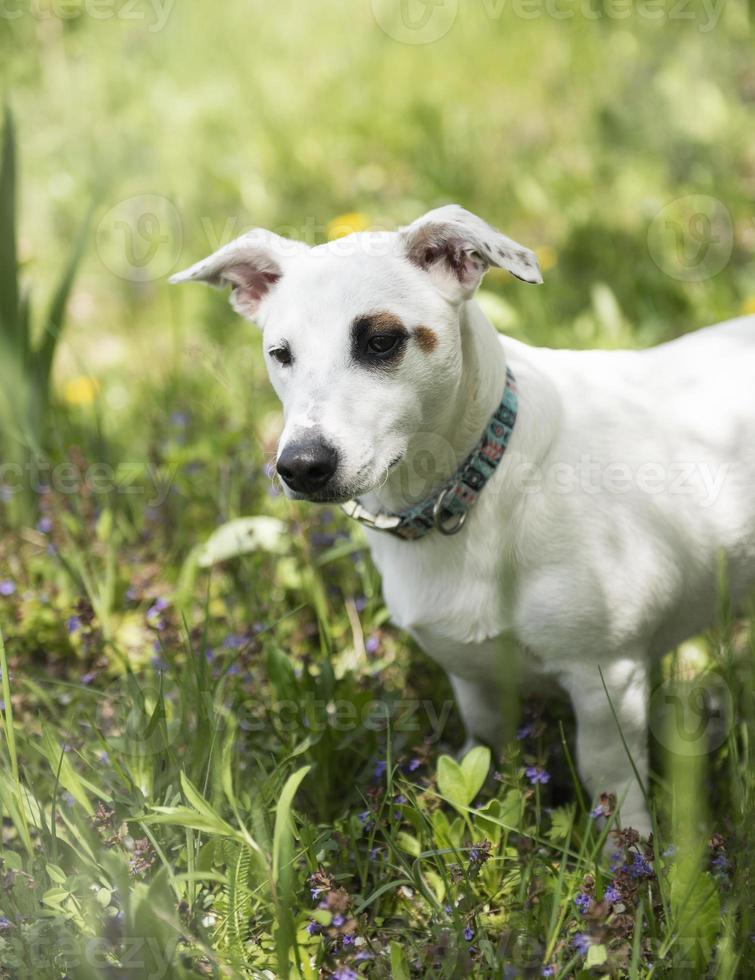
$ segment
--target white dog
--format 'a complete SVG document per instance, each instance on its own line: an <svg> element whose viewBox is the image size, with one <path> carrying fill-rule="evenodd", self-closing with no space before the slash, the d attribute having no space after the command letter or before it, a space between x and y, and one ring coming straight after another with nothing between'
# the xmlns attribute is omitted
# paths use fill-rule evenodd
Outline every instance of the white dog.
<svg viewBox="0 0 755 980"><path fill-rule="evenodd" d="M755 579L755 317L733 320L646 351L582 352L533 348L498 334L472 299L487 267L499 266L528 283L542 282L535 255L457 205L439 208L397 232L356 234L315 248L255 229L171 280L231 284L234 309L262 326L269 375L286 413L276 466L290 497L345 502L348 513L364 522L392 616L449 673L469 737L497 745L503 730L503 696L507 683L555 681L570 697L576 714L579 773L592 793L613 792L622 803L621 821L647 835L650 826L644 791L628 759L630 753L642 784L647 782L646 732L650 662L714 621L717 574L723 554L730 596L740 600Z"/></svg>

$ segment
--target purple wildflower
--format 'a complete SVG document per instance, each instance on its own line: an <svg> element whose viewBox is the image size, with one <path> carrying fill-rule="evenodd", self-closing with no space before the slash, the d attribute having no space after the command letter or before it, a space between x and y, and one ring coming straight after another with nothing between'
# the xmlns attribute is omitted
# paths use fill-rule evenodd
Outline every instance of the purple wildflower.
<svg viewBox="0 0 755 980"><path fill-rule="evenodd" d="M481 866L491 857L491 843L486 838L479 842L475 843L470 847L469 856L470 864L474 866Z"/></svg>
<svg viewBox="0 0 755 980"><path fill-rule="evenodd" d="M310 921L306 928L307 933L312 936L319 934L321 930L321 926L315 920Z"/></svg>
<svg viewBox="0 0 755 980"><path fill-rule="evenodd" d="M165 624L160 614L166 609L167 603L165 599L157 598L148 609L146 613L147 624L154 629L161 630L164 628Z"/></svg>
<svg viewBox="0 0 755 980"><path fill-rule="evenodd" d="M78 632L81 628L81 622L80 617L76 615L72 615L67 619L66 623L67 633L72 634Z"/></svg>
<svg viewBox="0 0 755 980"><path fill-rule="evenodd" d="M409 772L414 772L420 768L423 762L417 757L412 757L409 761L406 766L406 770Z"/></svg>
<svg viewBox="0 0 755 980"><path fill-rule="evenodd" d="M611 871L615 873L622 866L623 860L623 856L621 852L617 851L611 854L609 865Z"/></svg>
<svg viewBox="0 0 755 980"><path fill-rule="evenodd" d="M585 893L579 893L575 898L575 903L579 911L583 915L585 915L589 909L592 901L591 896Z"/></svg>
<svg viewBox="0 0 755 980"><path fill-rule="evenodd" d="M0 916L0 932L6 931L8 929L12 926L11 920L4 916Z"/></svg>
<svg viewBox="0 0 755 980"><path fill-rule="evenodd" d="M223 641L223 647L227 649L236 649L241 647L246 643L245 637L241 634L231 633Z"/></svg>
<svg viewBox="0 0 755 980"><path fill-rule="evenodd" d="M340 966L331 976L331 980L359 980L359 976L355 971L350 968L345 966Z"/></svg>
<svg viewBox="0 0 755 980"><path fill-rule="evenodd" d="M355 938L352 934L344 934L342 937L342 941L344 946L349 946L354 944Z"/></svg>
<svg viewBox="0 0 755 980"><path fill-rule="evenodd" d="M374 634L368 637L365 643L365 649L368 654L373 655L378 651L380 643L379 637Z"/></svg>
<svg viewBox="0 0 755 980"><path fill-rule="evenodd" d="M641 854L635 854L632 866L628 868L630 875L634 878L650 877L654 874L652 866L647 861Z"/></svg>
<svg viewBox="0 0 755 980"><path fill-rule="evenodd" d="M531 723L527 723L519 728L516 733L516 738L519 740L523 740L527 738L531 737L534 732L534 725Z"/></svg>
<svg viewBox="0 0 755 980"><path fill-rule="evenodd" d="M0 581L0 596L8 597L12 595L16 592L16 584L11 580L8 579Z"/></svg>
<svg viewBox="0 0 755 980"><path fill-rule="evenodd" d="M711 861L711 867L718 872L725 872L728 870L729 864L727 857L723 854L719 854Z"/></svg>
<svg viewBox="0 0 755 980"><path fill-rule="evenodd" d="M339 928L343 925L345 920L342 914L338 913L333 917L332 922L333 926Z"/></svg>
<svg viewBox="0 0 755 980"><path fill-rule="evenodd" d="M611 904L614 904L620 901L621 897L620 893L616 887L610 884L604 891L603 900Z"/></svg>
<svg viewBox="0 0 755 980"><path fill-rule="evenodd" d="M578 933L573 940L573 946L580 956L586 956L590 946L590 939L585 933Z"/></svg>
<svg viewBox="0 0 755 980"><path fill-rule="evenodd" d="M525 775L531 784L547 784L550 780L550 774L541 767L532 766L526 768Z"/></svg>
<svg viewBox="0 0 755 980"><path fill-rule="evenodd" d="M36 526L37 531L43 534L49 534L52 529L53 525L51 520L48 516L43 516L38 522Z"/></svg>
<svg viewBox="0 0 755 980"><path fill-rule="evenodd" d="M463 933L465 940L469 942L473 939L474 935L474 929L470 923L465 928Z"/></svg>
<svg viewBox="0 0 755 980"><path fill-rule="evenodd" d="M375 765L373 771L373 778L376 780L380 780L385 774L387 768L387 764L386 760L378 760Z"/></svg>
<svg viewBox="0 0 755 980"><path fill-rule="evenodd" d="M607 815L605 811L604 807L602 803L598 803L591 812L591 816L594 820Z"/></svg>
<svg viewBox="0 0 755 980"><path fill-rule="evenodd" d="M541 969L541 976L546 977L550 977L555 975L555 970L553 966L543 966Z"/></svg>

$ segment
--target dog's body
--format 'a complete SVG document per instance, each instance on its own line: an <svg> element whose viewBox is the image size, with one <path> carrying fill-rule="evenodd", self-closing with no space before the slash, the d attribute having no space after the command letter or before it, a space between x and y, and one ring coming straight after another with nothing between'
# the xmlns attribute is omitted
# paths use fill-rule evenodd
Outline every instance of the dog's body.
<svg viewBox="0 0 755 980"><path fill-rule="evenodd" d="M490 370L480 397L489 414L503 387L506 364L514 370L521 409L507 453L457 536L433 535L408 544L377 531L367 531L392 616L449 672L470 735L496 745L501 728L501 685L517 670L522 683L536 690L550 678L570 695L577 716L580 770L593 792L610 790L627 797L622 809L623 822L647 833L649 829L642 793L633 778L601 680L600 666L626 741L643 778L646 774L646 711L650 661L714 621L719 553L725 553L727 584L733 598L740 599L755 578L755 317L723 324L646 351L580 352L535 349L496 335L474 303L467 303L463 315ZM398 510L402 502L386 488L369 500L370 509ZM510 640L520 652L518 666L502 660L513 655Z"/></svg>
<svg viewBox="0 0 755 980"><path fill-rule="evenodd" d="M508 366L516 381L520 409L506 452L457 535L435 532L411 542L372 529L367 532L391 614L449 672L469 736L496 745L502 737L503 688L515 677L534 688L553 680L569 694L576 712L579 771L592 793L613 792L622 801L622 821L646 834L650 828L644 797L626 754L629 749L643 783L647 774L646 730L649 662L713 622L721 562L731 597L740 600L755 580L755 318L742 318L646 351L576 352L532 348L498 335L472 298L485 267L500 264L528 282L540 281L533 255L459 208L443 208L388 239L386 253L371 259L357 235L357 255L296 246L286 257L269 234L240 240L176 278L233 283L235 306L273 335L271 377L287 411L278 466L293 495L322 500L356 496L372 512L400 513L417 500L417 460L430 449L437 469L420 495L428 496L470 454L502 396ZM395 334L399 351L378 352Z"/></svg>

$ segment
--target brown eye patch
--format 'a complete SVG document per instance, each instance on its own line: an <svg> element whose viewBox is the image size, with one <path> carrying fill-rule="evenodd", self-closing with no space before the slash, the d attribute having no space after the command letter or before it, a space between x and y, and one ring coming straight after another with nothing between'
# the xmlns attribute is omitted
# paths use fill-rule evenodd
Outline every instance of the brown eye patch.
<svg viewBox="0 0 755 980"><path fill-rule="evenodd" d="M438 340L437 334L429 327L420 325L413 330L413 335L416 339L419 346L422 351L427 354L431 353L437 346Z"/></svg>
<svg viewBox="0 0 755 980"><path fill-rule="evenodd" d="M351 335L351 351L354 361L362 366L374 369L385 370L395 365L400 361L408 339L409 333L400 318L386 311L379 311L358 317L353 321Z"/></svg>

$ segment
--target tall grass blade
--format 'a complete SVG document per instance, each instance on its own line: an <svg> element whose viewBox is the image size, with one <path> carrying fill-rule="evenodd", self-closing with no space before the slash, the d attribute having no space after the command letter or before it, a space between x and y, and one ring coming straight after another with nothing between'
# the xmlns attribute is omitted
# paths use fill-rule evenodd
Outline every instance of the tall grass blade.
<svg viewBox="0 0 755 980"><path fill-rule="evenodd" d="M18 354L19 336L19 321L18 316L19 296L17 266L16 225L16 157L15 128L10 108L6 106L4 114L4 125L2 146L0 160L0 332Z"/></svg>

